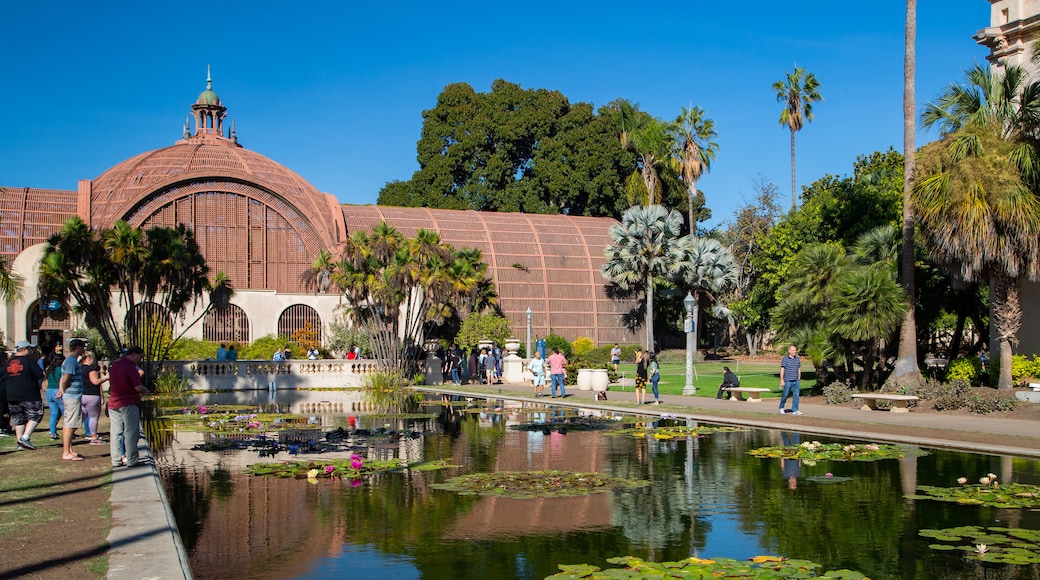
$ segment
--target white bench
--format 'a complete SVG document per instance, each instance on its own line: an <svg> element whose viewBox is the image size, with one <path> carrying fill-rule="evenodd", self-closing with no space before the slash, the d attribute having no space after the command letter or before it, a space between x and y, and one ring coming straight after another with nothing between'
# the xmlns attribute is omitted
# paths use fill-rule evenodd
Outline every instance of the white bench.
<svg viewBox="0 0 1040 580"><path fill-rule="evenodd" d="M914 401L918 401L919 397L911 395L888 394L882 393L873 393L869 394L856 394L852 395L852 399L858 399L866 403L860 408L863 410L877 410L877 401L888 401L890 404L889 411L895 413L903 413L908 412L908 403Z"/></svg>
<svg viewBox="0 0 1040 580"><path fill-rule="evenodd" d="M737 394L739 400L749 402L762 402L760 397L761 393L769 392L772 390L768 388L740 387L729 387L724 389L726 391Z"/></svg>

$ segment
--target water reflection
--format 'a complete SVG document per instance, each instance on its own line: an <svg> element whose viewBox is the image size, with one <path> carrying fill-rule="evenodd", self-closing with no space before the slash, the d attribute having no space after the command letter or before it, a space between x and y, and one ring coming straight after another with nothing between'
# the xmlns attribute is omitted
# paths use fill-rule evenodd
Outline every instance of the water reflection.
<svg viewBox="0 0 1040 580"><path fill-rule="evenodd" d="M558 563L590 563L604 567L609 556L631 555L663 562L695 555L744 559L762 553L814 560L831 569L852 568L875 578L975 578L955 554L934 552L916 530L964 525L999 525L1037 528L1038 513L906 500L903 493L919 484L949 485L956 476L1000 472L1004 481L1037 482L1037 462L940 451L920 458L866 463L818 462L789 465L746 455L749 448L821 439L796 433L756 430L670 440L559 429L561 422L579 417L577 411L527 404L451 401L449 406L422 407L435 415L426 418L379 416L356 413L322 415L322 426L421 433L420 438L367 438L364 449L368 457L401 458L410 463L446 459L459 468L429 472L410 471L371 477L355 488L349 481L308 482L244 475L243 467L260 459L246 452L201 452L191 450L201 434L175 432L161 468L197 578L294 578L339 576L336 571L376 570L401 578L542 578L556 572ZM598 472L653 481L648 488L581 497L525 500L464 495L431 489L427 485L463 473L552 469ZM977 577L1036 578L1037 569L983 566ZM814 479L828 472L851 480L829 486ZM510 427L533 421L548 429L518 430Z"/></svg>

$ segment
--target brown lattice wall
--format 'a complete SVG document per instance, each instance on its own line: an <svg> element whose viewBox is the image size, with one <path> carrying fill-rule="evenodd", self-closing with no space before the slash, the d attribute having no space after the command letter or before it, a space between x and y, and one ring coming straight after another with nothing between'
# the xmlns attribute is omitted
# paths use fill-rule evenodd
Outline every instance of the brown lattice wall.
<svg viewBox="0 0 1040 580"><path fill-rule="evenodd" d="M203 339L215 342L235 342L248 343L250 339L250 323L243 309L231 303L227 308L221 311L210 311L203 319Z"/></svg>
<svg viewBox="0 0 1040 580"><path fill-rule="evenodd" d="M60 231L65 221L76 216L77 204L77 192L73 190L62 190L27 188L0 187L0 253L10 264L22 250L36 244L46 242L51 235Z"/></svg>
<svg viewBox="0 0 1040 580"><path fill-rule="evenodd" d="M322 322L320 316L315 309L307 305L300 304L296 304L286 308L279 317L277 326L278 330L278 335L283 337L292 338L297 331L307 328L311 329L317 333L316 340L321 342L323 334Z"/></svg>

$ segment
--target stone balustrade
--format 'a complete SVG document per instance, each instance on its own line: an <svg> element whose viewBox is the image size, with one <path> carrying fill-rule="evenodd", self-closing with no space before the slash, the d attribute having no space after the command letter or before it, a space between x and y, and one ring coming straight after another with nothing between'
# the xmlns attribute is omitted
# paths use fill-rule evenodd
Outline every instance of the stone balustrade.
<svg viewBox="0 0 1040 580"><path fill-rule="evenodd" d="M167 361L163 367L173 369L189 382L189 388L197 390L313 388L337 388L362 386L365 377L381 370L382 366L375 360L357 360L333 359L311 360L303 359L286 361L242 360L233 362L215 361Z"/></svg>

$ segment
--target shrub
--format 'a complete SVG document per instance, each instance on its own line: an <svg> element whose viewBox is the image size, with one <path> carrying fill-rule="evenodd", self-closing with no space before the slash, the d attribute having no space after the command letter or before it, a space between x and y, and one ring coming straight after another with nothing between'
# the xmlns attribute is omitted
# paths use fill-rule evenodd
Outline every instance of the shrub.
<svg viewBox="0 0 1040 580"><path fill-rule="evenodd" d="M949 362L946 369L946 380L951 381L955 380L966 381L975 386L980 385L983 375L983 365L981 359L977 356L970 356L957 358Z"/></svg>
<svg viewBox="0 0 1040 580"><path fill-rule="evenodd" d="M292 350L294 358L301 358L302 352L298 352L298 348L291 344L291 340L283 336L267 335L239 348L238 360L271 360L275 350L284 348L285 344L290 344L290 349Z"/></svg>
<svg viewBox="0 0 1040 580"><path fill-rule="evenodd" d="M203 360L215 358L218 345L217 343L190 338L183 338L174 345L169 354L169 360Z"/></svg>
<svg viewBox="0 0 1040 580"><path fill-rule="evenodd" d="M657 356L659 363L663 364L667 363L672 364L685 364L686 360L686 353L685 349L670 349L659 352ZM694 356L694 363L703 362L704 358L704 350L698 350Z"/></svg>
<svg viewBox="0 0 1040 580"><path fill-rule="evenodd" d="M1016 409L1020 402L1014 395L1014 393L1006 392L1002 392L986 389L976 389L967 396L967 406L973 413L986 414L994 412L1011 411Z"/></svg>
<svg viewBox="0 0 1040 580"><path fill-rule="evenodd" d="M1012 355L1012 386L1025 386L1029 379L1033 378L1040 377L1040 361L1035 354L1031 358L1024 355ZM990 379L990 385L997 385L999 381L999 371L1000 373L999 357L994 357L989 365Z"/></svg>
<svg viewBox="0 0 1040 580"><path fill-rule="evenodd" d="M547 353L551 353L554 348L558 348L570 362L572 356L572 345L567 340L560 336L555 334L550 334L545 337Z"/></svg>
<svg viewBox="0 0 1040 580"><path fill-rule="evenodd" d="M827 404L841 404L846 403L852 400L852 394L855 392L848 384L839 382L835 382L823 387L823 393Z"/></svg>
<svg viewBox="0 0 1040 580"><path fill-rule="evenodd" d="M155 380L153 387L154 391L157 395L170 396L176 397L182 395L188 388L189 384L187 379L179 376L175 370L167 368L161 370Z"/></svg>
<svg viewBox="0 0 1040 580"><path fill-rule="evenodd" d="M456 337L456 345L469 348L474 347L482 340L490 340L503 345L506 339L512 337L512 331L506 318L495 314L471 313L463 323Z"/></svg>
<svg viewBox="0 0 1040 580"><path fill-rule="evenodd" d="M575 357L580 357L592 350L595 346L595 345L592 339L587 337L578 337L572 344L572 350Z"/></svg>

